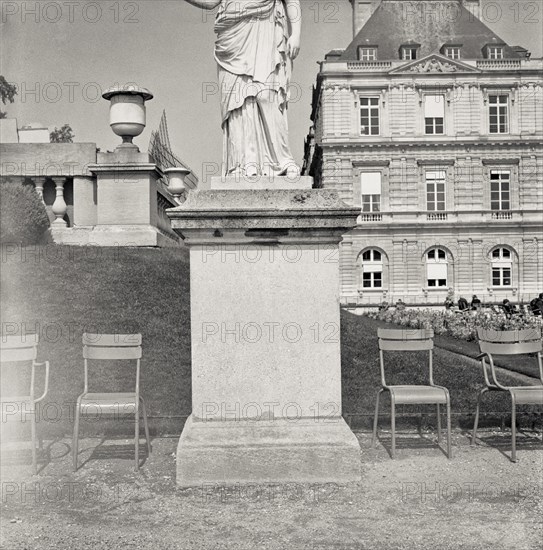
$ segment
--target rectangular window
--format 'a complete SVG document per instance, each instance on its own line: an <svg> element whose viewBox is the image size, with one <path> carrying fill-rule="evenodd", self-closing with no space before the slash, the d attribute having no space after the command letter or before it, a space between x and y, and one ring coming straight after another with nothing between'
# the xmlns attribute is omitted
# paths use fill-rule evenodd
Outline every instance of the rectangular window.
<svg viewBox="0 0 543 550"><path fill-rule="evenodd" d="M509 129L508 119L509 117L508 109L509 101L508 95L489 95L488 101L489 103L489 129L490 133L508 133Z"/></svg>
<svg viewBox="0 0 543 550"><path fill-rule="evenodd" d="M492 267L492 286L511 286L511 267Z"/></svg>
<svg viewBox="0 0 543 550"><path fill-rule="evenodd" d="M379 135L380 131L379 99L379 98L374 97L360 97L360 122L361 126L360 131L362 135Z"/></svg>
<svg viewBox="0 0 543 550"><path fill-rule="evenodd" d="M445 184L446 176L445 171L428 171L426 174L427 207L427 211L445 211Z"/></svg>
<svg viewBox="0 0 543 550"><path fill-rule="evenodd" d="M488 46L487 49L487 55L488 59L503 59L503 47L499 46Z"/></svg>
<svg viewBox="0 0 543 550"><path fill-rule="evenodd" d="M377 52L376 48L368 48L360 47L359 50L359 60L364 61L369 61L376 60L377 58Z"/></svg>
<svg viewBox="0 0 543 550"><path fill-rule="evenodd" d="M401 58L404 60L413 60L417 59L417 48L411 47L402 47L401 50Z"/></svg>
<svg viewBox="0 0 543 550"><path fill-rule="evenodd" d="M445 99L443 95L426 95L424 99L425 132L427 134L444 134L444 129L445 103Z"/></svg>
<svg viewBox="0 0 543 550"><path fill-rule="evenodd" d="M382 288L382 272L363 272L363 288Z"/></svg>
<svg viewBox="0 0 543 550"><path fill-rule="evenodd" d="M427 263L427 283L428 287L443 287L447 286L447 263Z"/></svg>
<svg viewBox="0 0 543 550"><path fill-rule="evenodd" d="M445 47L444 51L446 56L452 59L460 59L460 47L456 47L450 46L449 47Z"/></svg>
<svg viewBox="0 0 543 550"><path fill-rule="evenodd" d="M491 170L490 174L491 196L491 210L510 210L510 171L506 170Z"/></svg>
<svg viewBox="0 0 543 550"><path fill-rule="evenodd" d="M381 212L381 172L361 172L361 179L362 208L362 212Z"/></svg>

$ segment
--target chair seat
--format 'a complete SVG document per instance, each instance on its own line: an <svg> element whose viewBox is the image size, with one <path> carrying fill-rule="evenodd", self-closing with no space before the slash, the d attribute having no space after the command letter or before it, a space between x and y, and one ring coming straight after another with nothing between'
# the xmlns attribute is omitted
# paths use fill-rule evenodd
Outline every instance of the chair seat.
<svg viewBox="0 0 543 550"><path fill-rule="evenodd" d="M80 404L81 409L98 409L102 412L120 413L125 412L134 414L137 399L136 397L136 393L131 392L129 393L87 393L82 396Z"/></svg>
<svg viewBox="0 0 543 550"><path fill-rule="evenodd" d="M510 392L515 398L515 403L520 405L525 404L536 404L543 405L543 386L538 387L523 386L519 387L512 387L508 388Z"/></svg>
<svg viewBox="0 0 543 550"><path fill-rule="evenodd" d="M396 404L447 404L447 390L444 388L439 386L417 385L396 385L392 386L387 386L393 396Z"/></svg>

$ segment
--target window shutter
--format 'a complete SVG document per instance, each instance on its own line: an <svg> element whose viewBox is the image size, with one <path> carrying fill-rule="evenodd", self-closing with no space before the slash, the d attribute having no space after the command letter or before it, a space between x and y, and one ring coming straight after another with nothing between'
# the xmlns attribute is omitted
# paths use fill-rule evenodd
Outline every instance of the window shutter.
<svg viewBox="0 0 543 550"><path fill-rule="evenodd" d="M361 175L361 179L362 195L381 195L381 172L362 172Z"/></svg>
<svg viewBox="0 0 543 550"><path fill-rule="evenodd" d="M424 113L425 111L425 118L444 118L444 96L440 95L426 95L425 98Z"/></svg>
<svg viewBox="0 0 543 550"><path fill-rule="evenodd" d="M427 279L447 279L447 263L427 263Z"/></svg>

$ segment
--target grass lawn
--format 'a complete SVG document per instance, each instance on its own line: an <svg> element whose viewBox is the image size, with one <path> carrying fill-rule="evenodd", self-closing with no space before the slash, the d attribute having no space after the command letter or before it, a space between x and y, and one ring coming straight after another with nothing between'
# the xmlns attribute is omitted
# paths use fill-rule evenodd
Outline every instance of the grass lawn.
<svg viewBox="0 0 543 550"><path fill-rule="evenodd" d="M187 249L143 249L49 246L40 249L30 248L3 255L1 269L2 328L4 333L40 332L39 360L50 360L52 370L48 400L56 407L49 410L50 429L71 433L73 403L83 387L83 368L81 340L83 332L141 332L143 336L142 387L152 422L159 432L180 430L184 419L191 412L189 274ZM376 321L344 312L342 316L342 361L343 407L345 415L372 415L376 392L380 386ZM435 382L450 388L453 412L468 414L473 413L476 393L482 382L482 373L468 360L443 349L435 349ZM425 383L420 366L421 354L391 356L396 374L391 382ZM103 371L96 377L111 390L126 386L127 378L116 370L107 373ZM486 398L485 411L503 413L510 410L509 399L494 395Z"/></svg>

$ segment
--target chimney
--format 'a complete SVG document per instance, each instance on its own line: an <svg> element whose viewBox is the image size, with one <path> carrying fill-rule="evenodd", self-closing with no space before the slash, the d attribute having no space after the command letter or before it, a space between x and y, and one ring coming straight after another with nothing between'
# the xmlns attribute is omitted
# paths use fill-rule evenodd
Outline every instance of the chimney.
<svg viewBox="0 0 543 550"><path fill-rule="evenodd" d="M481 0L463 0L463 4L466 9L474 16L474 18L480 19L480 16Z"/></svg>
<svg viewBox="0 0 543 550"><path fill-rule="evenodd" d="M351 2L353 11L353 37L355 37L368 20L382 0L348 0Z"/></svg>

